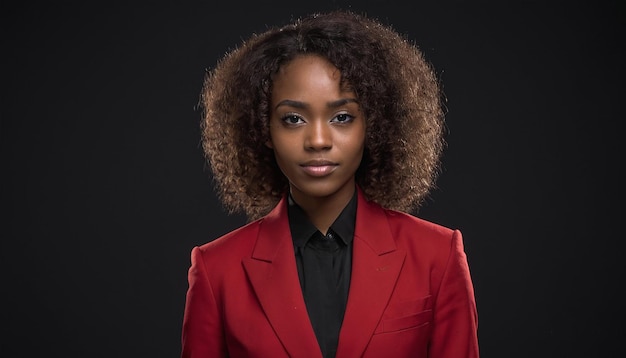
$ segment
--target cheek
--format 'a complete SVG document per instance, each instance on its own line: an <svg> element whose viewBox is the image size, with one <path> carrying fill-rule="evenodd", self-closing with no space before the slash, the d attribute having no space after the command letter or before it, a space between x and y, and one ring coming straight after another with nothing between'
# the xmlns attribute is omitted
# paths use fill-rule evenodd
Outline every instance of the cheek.
<svg viewBox="0 0 626 358"><path fill-rule="evenodd" d="M362 162L365 150L365 138L363 135L362 139L353 144L354 146L353 158L355 166L358 167L361 163Z"/></svg>
<svg viewBox="0 0 626 358"><path fill-rule="evenodd" d="M356 133L352 133L343 138L342 144L342 148L348 153L349 153L353 156L362 156L365 146L365 133L361 131L357 131Z"/></svg>
<svg viewBox="0 0 626 358"><path fill-rule="evenodd" d="M292 132L280 129L276 129L270 132L269 144L272 149L282 155L287 156L295 151L299 146L301 139L297 133Z"/></svg>
<svg viewBox="0 0 626 358"><path fill-rule="evenodd" d="M292 174L294 170L294 166L297 161L292 155L293 151L277 150L276 146L274 146L274 157L277 165L280 171L290 182L292 177L293 178Z"/></svg>
<svg viewBox="0 0 626 358"><path fill-rule="evenodd" d="M278 164L282 168L285 163L288 162L293 161L295 156L296 151L294 147L292 142L287 140L283 137L279 137L270 141L270 148L273 149L274 155Z"/></svg>

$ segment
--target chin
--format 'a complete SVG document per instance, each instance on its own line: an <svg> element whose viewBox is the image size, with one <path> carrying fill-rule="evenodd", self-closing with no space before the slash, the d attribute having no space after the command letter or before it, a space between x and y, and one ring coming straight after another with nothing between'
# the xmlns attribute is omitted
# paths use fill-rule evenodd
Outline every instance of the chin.
<svg viewBox="0 0 626 358"><path fill-rule="evenodd" d="M292 186L292 190L294 189L298 191L302 196L312 198L328 198L348 188L348 185L352 185L354 184L346 183L341 184L333 183L307 183L303 185L296 185Z"/></svg>

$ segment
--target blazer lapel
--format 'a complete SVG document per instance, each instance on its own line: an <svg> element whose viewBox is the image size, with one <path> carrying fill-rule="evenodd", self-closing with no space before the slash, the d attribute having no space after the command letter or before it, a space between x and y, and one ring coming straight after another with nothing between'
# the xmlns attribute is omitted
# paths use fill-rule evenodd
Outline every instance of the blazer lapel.
<svg viewBox="0 0 626 358"><path fill-rule="evenodd" d="M362 355L376 328L392 293L406 255L405 251L397 250L384 212L382 208L367 202L360 189L359 193L353 251L353 260L349 296L340 335L337 353L336 357L356 357Z"/></svg>
<svg viewBox="0 0 626 358"><path fill-rule="evenodd" d="M251 258L244 259L243 264L253 288L267 317L280 340L290 356L299 357L312 357L321 358L321 352L309 319L302 293L297 272L293 244L290 233L287 214L286 201L284 197L274 210L263 219L255 247Z"/></svg>

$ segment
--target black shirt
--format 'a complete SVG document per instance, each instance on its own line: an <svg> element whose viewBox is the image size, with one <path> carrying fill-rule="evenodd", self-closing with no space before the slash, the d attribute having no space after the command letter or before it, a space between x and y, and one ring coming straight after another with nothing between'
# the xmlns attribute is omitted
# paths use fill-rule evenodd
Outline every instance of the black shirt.
<svg viewBox="0 0 626 358"><path fill-rule="evenodd" d="M356 190L353 197L324 235L311 223L306 214L289 195L288 213L290 228L294 245L297 267L301 286L309 317L324 357L335 357L338 343L340 329L342 324L347 301L351 272L352 246L356 216L357 196Z"/></svg>

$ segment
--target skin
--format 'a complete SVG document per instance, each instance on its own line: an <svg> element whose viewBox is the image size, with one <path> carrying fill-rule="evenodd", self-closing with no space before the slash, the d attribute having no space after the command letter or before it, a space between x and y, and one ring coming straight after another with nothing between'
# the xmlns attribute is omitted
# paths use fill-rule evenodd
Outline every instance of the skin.
<svg viewBox="0 0 626 358"><path fill-rule="evenodd" d="M271 102L270 125L270 140L267 144L274 152L277 163L283 173L288 179L291 193L294 199L304 210L313 224L324 234L351 198L355 189L355 175L363 155L366 129L365 120L354 93L348 88L340 86L341 75L338 69L322 57L314 55L299 56L282 67L274 78Z"/></svg>

